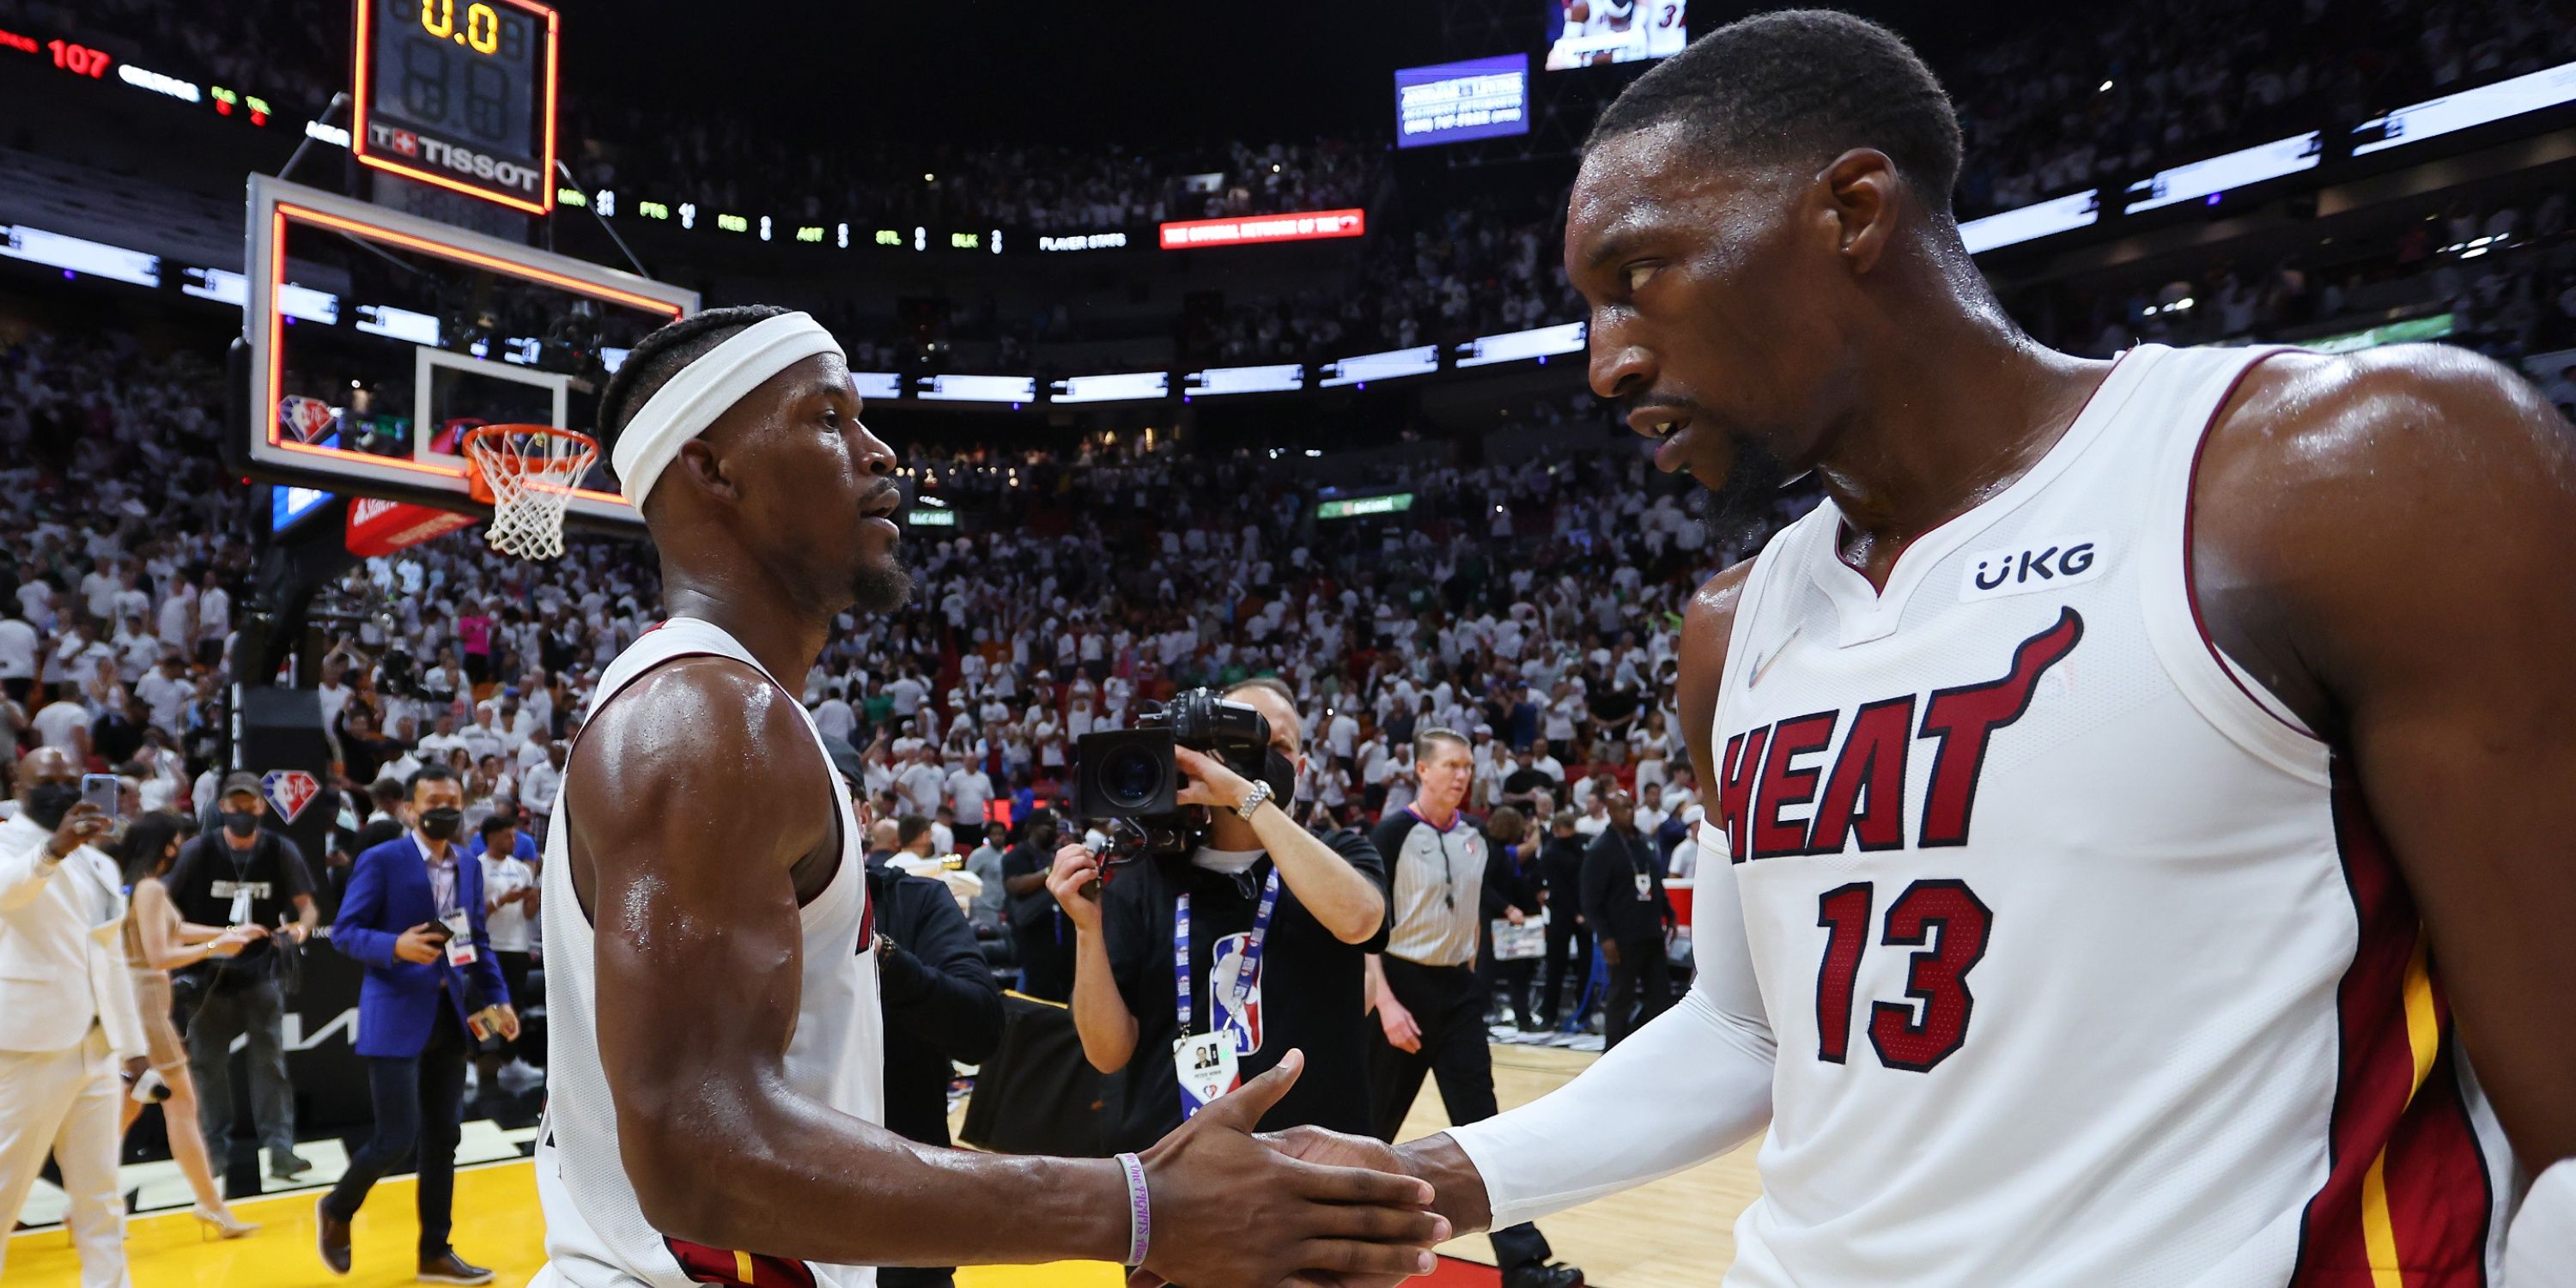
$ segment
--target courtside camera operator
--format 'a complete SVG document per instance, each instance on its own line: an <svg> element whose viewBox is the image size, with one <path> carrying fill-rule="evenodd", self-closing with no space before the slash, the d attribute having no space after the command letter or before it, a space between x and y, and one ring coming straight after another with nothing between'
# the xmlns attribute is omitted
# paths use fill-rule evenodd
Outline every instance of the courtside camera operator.
<svg viewBox="0 0 2576 1288"><path fill-rule="evenodd" d="M1383 864L1366 835L1346 829L1318 838L1283 810L1304 757L1296 700L1279 681L1256 678L1199 709L1240 730L1254 712L1266 725L1266 768L1250 778L1216 756L1179 744L1171 754L1182 779L1174 801L1186 809L1185 846L1167 846L1105 870L1101 855L1076 844L1059 850L1047 884L1077 931L1073 1012L1086 1056L1102 1072L1126 1071L1125 1102L1108 1135L1120 1150L1153 1141L1221 1092L1270 1068L1291 1048L1305 1052L1305 1073L1261 1122L1266 1130L1307 1123L1355 1133L1368 1128L1363 959L1385 944L1387 928ZM1173 707L1213 697L1202 691L1177 698Z"/></svg>
<svg viewBox="0 0 2576 1288"><path fill-rule="evenodd" d="M254 1120L273 1178L292 1181L312 1166L295 1151L295 1099L285 1056L283 1018L300 948L319 923L311 871L294 841L260 824L267 811L261 778L247 771L234 771L222 780L215 825L185 845L164 883L184 921L211 926L256 925L272 932L229 959L209 961L172 974L178 1008L191 1017L186 1032L192 1074L197 1083L202 1133L216 1158L224 1157L235 1117L229 1074L233 1041L244 1038Z"/></svg>

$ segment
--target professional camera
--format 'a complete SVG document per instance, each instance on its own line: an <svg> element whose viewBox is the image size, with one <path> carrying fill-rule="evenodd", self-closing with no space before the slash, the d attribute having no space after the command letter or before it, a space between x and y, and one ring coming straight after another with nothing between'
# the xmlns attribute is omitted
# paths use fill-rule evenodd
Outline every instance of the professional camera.
<svg viewBox="0 0 2576 1288"><path fill-rule="evenodd" d="M1086 734L1076 741L1075 814L1089 821L1126 820L1129 825L1107 828L1114 841L1109 860L1116 863L1147 852L1180 853L1193 846L1204 829L1202 821L1185 814L1176 799L1182 777L1176 764L1175 747L1186 747L1213 756L1249 780L1270 778L1270 723L1256 708L1224 699L1213 689L1195 689L1179 694L1166 704L1148 704L1132 729Z"/></svg>

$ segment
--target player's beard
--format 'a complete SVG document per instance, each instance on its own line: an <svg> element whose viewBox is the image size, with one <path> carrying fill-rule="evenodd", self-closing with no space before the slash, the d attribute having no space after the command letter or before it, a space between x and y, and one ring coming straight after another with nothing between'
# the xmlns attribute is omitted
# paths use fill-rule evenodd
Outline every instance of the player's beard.
<svg viewBox="0 0 2576 1288"><path fill-rule="evenodd" d="M1786 463L1759 441L1741 435L1733 437L1733 459L1722 489L1693 489L1686 504L1692 518L1702 525L1712 549L1739 549L1766 535L1773 524L1773 510L1781 488L1796 477Z"/></svg>
<svg viewBox="0 0 2576 1288"><path fill-rule="evenodd" d="M857 611L874 614L891 613L904 607L909 601L913 588L913 578L890 549L881 559L862 563L856 571L850 586L854 607Z"/></svg>

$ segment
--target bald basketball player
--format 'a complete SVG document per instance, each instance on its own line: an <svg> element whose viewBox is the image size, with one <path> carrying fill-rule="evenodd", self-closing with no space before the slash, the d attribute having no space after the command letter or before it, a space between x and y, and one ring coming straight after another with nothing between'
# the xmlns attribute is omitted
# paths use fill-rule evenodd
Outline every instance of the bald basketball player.
<svg viewBox="0 0 2576 1288"><path fill-rule="evenodd" d="M2051 352L2012 325L1966 252L1948 202L1961 154L1953 110L1931 74L1892 33L1844 14L1787 11L1725 26L1637 80L1598 120L1570 198L1564 263L1591 304L1590 377L1672 470L1761 504L1777 479L1814 473L1826 502L1700 590L1687 611L1679 699L1694 769L1711 790L1694 929L1700 972L1690 997L1547 1099L1395 1150L1303 1130L1285 1145L1306 1157L1405 1169L1431 1179L1460 1231L1524 1221L1711 1159L1762 1132L1762 1196L1741 1217L1728 1284L1760 1288L2487 1285L2576 1226L2576 894L2576 457L2570 429L2516 373L2461 350L2415 346L2354 355L2142 347L2107 363ZM2549 1169L2514 1228L2519 1179ZM2569 1282L2526 1266L2510 1282Z"/></svg>
<svg viewBox="0 0 2576 1288"><path fill-rule="evenodd" d="M599 429L625 494L639 504L660 555L668 616L605 671L567 771L549 844L545 927L553 1049L548 1115L537 1156L550 1262L538 1282L578 1286L720 1284L767 1288L870 1284L874 1266L1120 1260L1197 1288L1262 1288L1359 1272L1398 1275L1430 1269L1429 1245L1448 1235L1423 1181L1376 1171L1293 1161L1246 1134L1297 1075L1296 1058L1212 1106L1140 1156L1084 1160L987 1155L919 1146L880 1127L884 1053L859 822L795 693L840 611L890 612L910 590L898 558L893 454L865 429L841 350L812 318L776 309L722 309L677 322L639 344L603 395Z"/></svg>

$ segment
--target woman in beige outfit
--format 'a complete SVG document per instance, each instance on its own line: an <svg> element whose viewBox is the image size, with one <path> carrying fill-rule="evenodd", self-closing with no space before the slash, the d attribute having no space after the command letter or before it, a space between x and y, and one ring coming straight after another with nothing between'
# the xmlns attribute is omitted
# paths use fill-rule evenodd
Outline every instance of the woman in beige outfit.
<svg viewBox="0 0 2576 1288"><path fill-rule="evenodd" d="M123 860L133 892L124 931L125 949L148 1042L149 1064L167 1084L170 1094L163 1107L171 1152L197 1199L191 1213L225 1239L242 1237L259 1227L239 1220L226 1206L215 1183L199 1123L196 1096L185 1049L175 1023L169 971L215 957L231 957L266 930L255 926L215 928L182 921L160 878L177 857L183 837L181 819L165 810L139 815L126 829ZM128 1096L123 1105L123 1126L129 1128L145 1106Z"/></svg>

